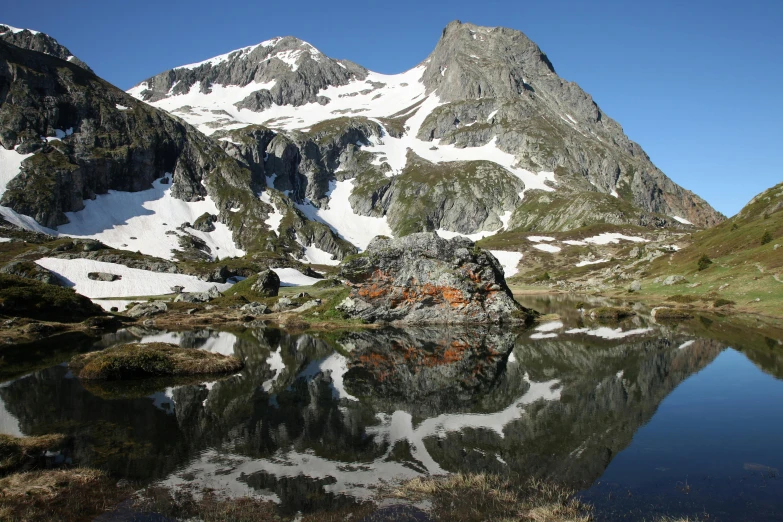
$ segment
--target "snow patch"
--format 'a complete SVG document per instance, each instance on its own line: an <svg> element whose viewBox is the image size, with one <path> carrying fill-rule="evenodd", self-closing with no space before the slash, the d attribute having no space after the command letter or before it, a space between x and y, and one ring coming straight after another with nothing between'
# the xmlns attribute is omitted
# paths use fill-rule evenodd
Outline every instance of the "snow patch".
<svg viewBox="0 0 783 522"><path fill-rule="evenodd" d="M533 247L539 250L551 253L556 253L561 251L561 248L553 245L547 244L534 244Z"/></svg>
<svg viewBox="0 0 783 522"><path fill-rule="evenodd" d="M508 251L492 250L490 251L498 260L503 267L505 279L517 274L519 271L517 267L523 257L523 253Z"/></svg>
<svg viewBox="0 0 783 522"><path fill-rule="evenodd" d="M302 274L300 271L293 268L273 268L272 270L277 274L280 279L281 286L310 286L321 280Z"/></svg>
<svg viewBox="0 0 783 522"><path fill-rule="evenodd" d="M677 216L672 216L672 218L683 224L692 225L694 224L686 219Z"/></svg>
<svg viewBox="0 0 783 522"><path fill-rule="evenodd" d="M535 328L535 331L542 332L549 332L559 330L563 328L564 324L560 321L554 321L542 324Z"/></svg>
<svg viewBox="0 0 783 522"><path fill-rule="evenodd" d="M608 259L601 259L597 260L592 260L594 261L586 260L578 262L575 266L578 267L586 266L596 264L605 263L603 262L608 262Z"/></svg>
<svg viewBox="0 0 783 522"><path fill-rule="evenodd" d="M297 208L305 214L309 219L327 224L341 237L350 242L362 250L366 249L372 239L378 235L393 236L386 217L380 218L364 216L354 213L349 201L349 197L353 188L353 179L343 181L331 181L327 195L329 199L328 208L317 208L308 202L304 204L297 204Z"/></svg>
<svg viewBox="0 0 783 522"><path fill-rule="evenodd" d="M171 286L183 286L186 292L206 291L214 285L221 291L226 290L232 284L222 284L203 281L194 276L181 274L161 273L131 268L122 265L85 259L71 259L43 258L36 261L37 264L53 272L77 292L90 298L151 296L171 293ZM122 279L112 282L91 280L87 275L91 272L104 272L119 275Z"/></svg>
<svg viewBox="0 0 783 522"><path fill-rule="evenodd" d="M584 242L598 245L615 244L623 240L634 242L649 242L645 238L633 236L629 236L618 233L603 233L596 236L584 239Z"/></svg>
<svg viewBox="0 0 783 522"><path fill-rule="evenodd" d="M695 340L690 340L681 344L678 348L680 350L684 349L694 344L695 342Z"/></svg>
<svg viewBox="0 0 783 522"><path fill-rule="evenodd" d="M129 107L120 104L116 104L116 108L121 111L126 111L130 109Z"/></svg>
<svg viewBox="0 0 783 522"><path fill-rule="evenodd" d="M219 214L217 207L210 196L199 202L185 202L171 196L171 185L165 184L160 179L153 182L151 189L135 192L110 191L91 200L84 200L85 208L81 211L65 213L70 223L58 227L59 232L68 236L96 239L112 247L141 252L145 254L166 259L173 259L172 249L179 249L179 232L175 229L185 222L192 223L204 213ZM231 231L224 223L216 222L214 232L203 232L188 228L189 233L205 241L210 248L212 255L222 258L242 256L246 253L235 245Z"/></svg>
<svg viewBox="0 0 783 522"><path fill-rule="evenodd" d="M528 240L532 242L548 242L555 241L556 238L552 237L542 236L528 236Z"/></svg>
<svg viewBox="0 0 783 522"><path fill-rule="evenodd" d="M33 153L27 154L21 154L13 150L6 149L0 146L0 196L2 196L6 189L7 184L20 173L22 162L33 155Z"/></svg>

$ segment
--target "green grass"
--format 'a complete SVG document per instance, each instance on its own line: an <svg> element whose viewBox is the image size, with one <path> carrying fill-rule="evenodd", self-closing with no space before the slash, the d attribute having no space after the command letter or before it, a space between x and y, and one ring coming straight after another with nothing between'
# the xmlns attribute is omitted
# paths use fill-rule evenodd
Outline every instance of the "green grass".
<svg viewBox="0 0 783 522"><path fill-rule="evenodd" d="M103 310L87 298L68 288L42 283L38 281L4 274L0 274L0 315L26 317L40 320L64 322L80 322L89 317L105 314Z"/></svg>

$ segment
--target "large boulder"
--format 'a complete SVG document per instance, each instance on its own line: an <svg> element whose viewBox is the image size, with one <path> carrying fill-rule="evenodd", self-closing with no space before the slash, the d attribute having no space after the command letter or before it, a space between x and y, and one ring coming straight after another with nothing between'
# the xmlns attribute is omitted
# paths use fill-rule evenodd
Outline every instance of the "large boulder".
<svg viewBox="0 0 783 522"><path fill-rule="evenodd" d="M491 253L475 246L470 240L462 238L446 240L431 232L413 234L397 239L376 237L364 253L346 261L341 268L341 275L353 287L350 294L337 308L347 316L373 322L380 321L427 324L525 322L533 319L535 312L524 308L515 301L505 281L502 266Z"/></svg>
<svg viewBox="0 0 783 522"><path fill-rule="evenodd" d="M251 290L256 293L268 297L275 297L278 295L280 284L279 276L272 270L266 269L259 273L257 279L252 285Z"/></svg>

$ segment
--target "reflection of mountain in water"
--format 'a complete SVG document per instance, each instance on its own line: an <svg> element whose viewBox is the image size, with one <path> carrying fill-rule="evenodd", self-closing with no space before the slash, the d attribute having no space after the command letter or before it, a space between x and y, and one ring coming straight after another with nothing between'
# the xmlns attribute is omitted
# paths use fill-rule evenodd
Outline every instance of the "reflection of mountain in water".
<svg viewBox="0 0 783 522"><path fill-rule="evenodd" d="M247 361L243 372L211 383L168 388L144 397L111 399L88 392L60 366L41 371L0 388L0 397L26 434L57 431L75 435L73 456L78 465L97 466L140 481L160 480L173 485L188 481L241 494L266 494L292 508L307 499L311 508L347 501L346 495L368 499L379 480L461 470L511 471L549 477L580 487L598 478L614 455L629 443L634 432L651 417L661 400L683 380L709 363L722 348L708 341L697 341L680 350L684 339L668 338L657 332L609 341L591 339L589 346L577 335L533 342L501 329L421 329L365 331L342 336L338 353L324 341L308 335L292 336L273 329L229 333L190 332L158 339L225 353L230 350ZM105 340L106 344L141 335L145 332L127 332Z"/></svg>

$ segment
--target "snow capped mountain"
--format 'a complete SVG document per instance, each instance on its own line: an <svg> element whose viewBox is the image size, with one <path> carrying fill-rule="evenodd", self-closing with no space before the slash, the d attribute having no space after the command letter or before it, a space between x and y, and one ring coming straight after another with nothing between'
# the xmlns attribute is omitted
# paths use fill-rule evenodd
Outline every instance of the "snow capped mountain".
<svg viewBox="0 0 783 522"><path fill-rule="evenodd" d="M74 61L69 51L44 34L0 25L0 55L9 70L27 66L54 80L56 87L31 85L34 79L0 73L1 87L27 82L12 101L1 106L0 146L3 216L28 227L48 227L64 234L97 239L115 247L171 259L259 255L330 265L365 247L375 235L399 236L430 229L446 237L461 235L476 239L510 231L565 231L596 223L676 228L708 226L722 219L707 203L669 180L578 85L562 80L544 53L520 31L452 22L427 60L403 73L390 76L373 72L349 61L329 58L307 42L291 37L278 38L163 72L122 93L85 71L75 76L62 75L53 59ZM58 113L41 112L38 94L57 100ZM23 106L35 117L20 121L12 112Z"/></svg>

